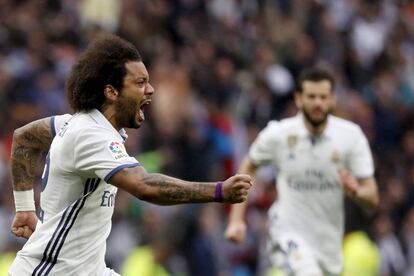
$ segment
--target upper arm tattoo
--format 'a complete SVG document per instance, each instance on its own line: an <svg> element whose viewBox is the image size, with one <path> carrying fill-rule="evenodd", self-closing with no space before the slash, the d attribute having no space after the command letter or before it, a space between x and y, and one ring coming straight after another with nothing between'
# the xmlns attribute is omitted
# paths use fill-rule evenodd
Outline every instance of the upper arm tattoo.
<svg viewBox="0 0 414 276"><path fill-rule="evenodd" d="M19 191L32 189L36 167L39 162L43 152L48 150L52 141L52 134L50 122L50 118L45 118L30 123L14 131L11 156L11 169L13 188L14 190Z"/></svg>

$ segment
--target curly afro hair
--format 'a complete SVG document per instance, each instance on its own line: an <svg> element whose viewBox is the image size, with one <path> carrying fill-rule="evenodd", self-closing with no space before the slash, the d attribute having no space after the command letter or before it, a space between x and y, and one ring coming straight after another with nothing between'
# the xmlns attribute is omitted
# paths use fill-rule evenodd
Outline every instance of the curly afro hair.
<svg viewBox="0 0 414 276"><path fill-rule="evenodd" d="M99 35L94 41L92 41L81 56L77 64L74 66L66 83L66 94L70 105L75 112L83 111L87 111L95 108L100 110L105 101L104 89L106 85L111 85L116 89L120 91L122 87L124 78L126 74L126 70L125 63L132 61L137 61L141 63L142 59L137 49L129 42L117 36L110 34Z"/></svg>

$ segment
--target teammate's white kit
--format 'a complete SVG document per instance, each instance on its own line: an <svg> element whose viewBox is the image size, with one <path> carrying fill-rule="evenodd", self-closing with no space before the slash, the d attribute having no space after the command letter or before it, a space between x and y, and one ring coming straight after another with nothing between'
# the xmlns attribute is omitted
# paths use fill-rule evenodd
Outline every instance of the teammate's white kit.
<svg viewBox="0 0 414 276"><path fill-rule="evenodd" d="M139 166L139 162L134 158L128 155L123 145L126 135L123 129L119 133L97 109L89 112L52 117L52 133L56 134L47 157L45 169L42 178L41 211L40 219L35 231L17 256L10 270L11 276L40 275L104 275L108 273L104 260L106 245L106 241L111 229L111 220L117 188L107 183L112 175L123 168Z"/></svg>
<svg viewBox="0 0 414 276"><path fill-rule="evenodd" d="M368 143L359 126L354 123L329 115L326 130L318 137L313 137L305 126L303 116L300 112L297 116L285 119L279 122L275 121L270 122L266 128L262 130L250 149L249 155L255 165L274 163L278 169L277 184L279 199L274 203L269 212L269 229L270 238L269 247L271 259L275 266L286 270L310 272L314 265L315 272L320 272L315 265L322 267L325 273L339 274L342 268L341 247L344 228L344 209L343 202L344 192L339 180L337 169L343 167L349 170L357 178L367 178L373 175L374 170L372 157Z"/></svg>

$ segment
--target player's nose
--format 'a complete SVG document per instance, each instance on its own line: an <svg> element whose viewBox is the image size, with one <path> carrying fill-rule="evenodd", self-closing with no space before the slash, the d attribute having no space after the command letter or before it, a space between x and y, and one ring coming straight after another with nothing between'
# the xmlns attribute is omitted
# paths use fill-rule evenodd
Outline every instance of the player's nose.
<svg viewBox="0 0 414 276"><path fill-rule="evenodd" d="M148 82L145 92L146 94L150 95L154 94L155 90L153 86L149 83Z"/></svg>

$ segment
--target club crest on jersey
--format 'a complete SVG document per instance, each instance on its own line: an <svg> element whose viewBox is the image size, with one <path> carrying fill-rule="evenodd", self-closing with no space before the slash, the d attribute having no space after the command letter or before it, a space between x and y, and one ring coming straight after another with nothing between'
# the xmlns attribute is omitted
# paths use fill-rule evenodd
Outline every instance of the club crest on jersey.
<svg viewBox="0 0 414 276"><path fill-rule="evenodd" d="M338 164L340 161L340 155L338 151L336 150L334 150L331 157L331 161L336 164Z"/></svg>
<svg viewBox="0 0 414 276"><path fill-rule="evenodd" d="M296 146L296 145L298 141L298 137L295 135L289 135L287 138L287 144L290 149L291 149Z"/></svg>
<svg viewBox="0 0 414 276"><path fill-rule="evenodd" d="M123 144L117 141L112 141L108 143L108 148L112 155L116 160L126 157L128 157L128 155Z"/></svg>

